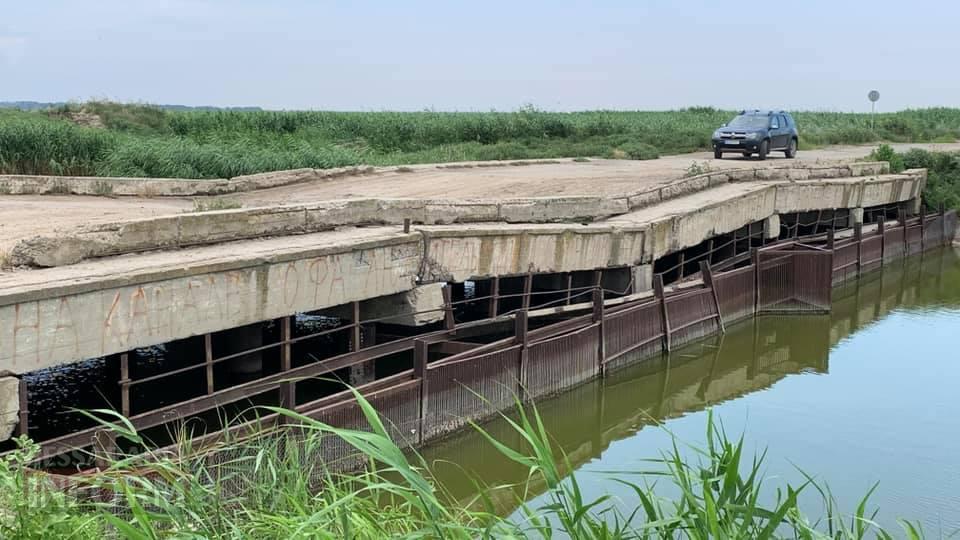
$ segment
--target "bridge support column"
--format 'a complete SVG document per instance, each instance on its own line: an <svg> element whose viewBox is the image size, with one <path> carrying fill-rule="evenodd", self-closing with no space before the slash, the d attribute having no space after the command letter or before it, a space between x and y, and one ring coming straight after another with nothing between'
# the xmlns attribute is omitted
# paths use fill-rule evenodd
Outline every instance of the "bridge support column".
<svg viewBox="0 0 960 540"><path fill-rule="evenodd" d="M922 211L922 199L918 196L902 203L903 207L907 215L912 216L920 215Z"/></svg>
<svg viewBox="0 0 960 540"><path fill-rule="evenodd" d="M0 377L0 442L8 440L12 435L18 423L19 417L19 380L14 377Z"/></svg>
<svg viewBox="0 0 960 540"><path fill-rule="evenodd" d="M864 213L864 208L851 208L849 211L849 215L847 223L847 228L852 228L859 224L863 225Z"/></svg>
<svg viewBox="0 0 960 540"><path fill-rule="evenodd" d="M401 293L372 299L361 303L362 320L377 319L397 315L382 322L405 326L421 326L444 320L443 283L429 283Z"/></svg>
<svg viewBox="0 0 960 540"><path fill-rule="evenodd" d="M634 293L646 292L653 289L653 264L640 264L632 267Z"/></svg>
<svg viewBox="0 0 960 540"><path fill-rule="evenodd" d="M763 225L763 235L765 239L775 239L779 237L781 224L779 214L774 214L764 220Z"/></svg>

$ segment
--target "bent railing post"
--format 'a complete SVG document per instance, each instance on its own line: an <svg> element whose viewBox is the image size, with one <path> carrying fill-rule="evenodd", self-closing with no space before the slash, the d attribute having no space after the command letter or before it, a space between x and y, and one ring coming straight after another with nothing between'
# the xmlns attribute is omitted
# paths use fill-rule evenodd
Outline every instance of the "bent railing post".
<svg viewBox="0 0 960 540"><path fill-rule="evenodd" d="M598 357L598 373L602 376L604 373L604 364L606 357L605 339L604 330L604 295L602 289L596 288L593 292L593 308L592 319L593 323L598 325L598 347L597 351Z"/></svg>
<svg viewBox="0 0 960 540"><path fill-rule="evenodd" d="M700 261L700 269L704 284L711 289L715 308L716 310L718 323L721 333L725 333L725 327L722 314L718 295L715 284L712 270L708 261Z"/></svg>
<svg viewBox="0 0 960 540"><path fill-rule="evenodd" d="M428 397L429 391L427 383L427 370L429 346L426 340L418 339L414 341L414 361L413 376L420 381L420 409L418 422L419 426L418 433L418 442L422 443L426 439L425 432L425 426L428 408Z"/></svg>
<svg viewBox="0 0 960 540"><path fill-rule="evenodd" d="M130 392L129 361L129 353L122 353L120 356L120 370L121 402L121 414L128 419L131 413Z"/></svg>
<svg viewBox="0 0 960 540"><path fill-rule="evenodd" d="M204 335L205 357L205 373L207 388L207 395L211 395L215 393L214 370L212 344L212 334L208 333Z"/></svg>
<svg viewBox="0 0 960 540"><path fill-rule="evenodd" d="M455 330L456 324L453 310L452 293L452 288L450 284L446 284L441 288L444 307L444 329L450 331Z"/></svg>
<svg viewBox="0 0 960 540"><path fill-rule="evenodd" d="M885 263L886 239L885 241L885 217L881 216L878 220L877 224L878 226L878 233L880 237L880 262L881 268Z"/></svg>
<svg viewBox="0 0 960 540"><path fill-rule="evenodd" d="M520 389L520 394L522 401L527 401L527 369L529 353L529 338L528 311L520 311L516 313L514 321L515 325L515 338L516 344L521 345L518 370Z"/></svg>
<svg viewBox="0 0 960 540"><path fill-rule="evenodd" d="M663 348L669 353L671 350L671 335L669 318L666 304L663 279L663 274L656 274L654 277L654 293L659 301L662 324L661 324L663 335Z"/></svg>
<svg viewBox="0 0 960 540"><path fill-rule="evenodd" d="M291 316L281 318L281 341L284 342L280 350L281 360L281 370L285 372L292 368L292 347L290 341L292 339ZM296 406L296 383L291 380L282 384L280 390L281 406L289 409L294 410ZM355 341L358 351L360 340L355 337Z"/></svg>
<svg viewBox="0 0 960 540"><path fill-rule="evenodd" d="M758 248L752 248L751 253L751 259L754 269L754 307L753 311L754 315L759 314L761 304L760 301L760 254Z"/></svg>
<svg viewBox="0 0 960 540"><path fill-rule="evenodd" d="M532 272L528 272L524 278L522 304L522 309L526 310L530 309L531 301L532 286L533 276Z"/></svg>
<svg viewBox="0 0 960 540"><path fill-rule="evenodd" d="M949 238L949 234L946 216L946 208L944 203L941 203L939 208L941 223L942 234L941 243L945 246L950 245L951 241Z"/></svg>
<svg viewBox="0 0 960 540"><path fill-rule="evenodd" d="M22 376L19 380L19 422L17 428L17 435L21 436L25 436L29 434L29 425L28 421L29 417L28 388L27 382Z"/></svg>

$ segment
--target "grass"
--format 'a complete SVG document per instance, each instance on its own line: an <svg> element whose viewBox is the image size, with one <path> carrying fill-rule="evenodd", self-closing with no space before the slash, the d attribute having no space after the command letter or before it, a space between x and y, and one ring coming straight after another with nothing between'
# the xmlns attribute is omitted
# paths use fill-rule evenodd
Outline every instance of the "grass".
<svg viewBox="0 0 960 540"><path fill-rule="evenodd" d="M457 112L201 111L171 111L143 105L91 102L45 111L0 111L0 173L197 178L225 178L260 172L306 167L325 168L359 165L404 165L435 162L598 157L641 159L707 149L711 133L735 113L704 107L662 112L626 111L543 112L530 107L514 112L461 113ZM875 129L871 129L869 114L810 112L796 112L803 148L831 144L883 141L922 142L960 139L960 109L939 108L878 114ZM96 114L106 128L80 126L69 120L73 112Z"/></svg>
<svg viewBox="0 0 960 540"><path fill-rule="evenodd" d="M688 178L708 173L714 170L708 162L699 163L695 161L686 169L684 176Z"/></svg>
<svg viewBox="0 0 960 540"><path fill-rule="evenodd" d="M12 538L247 538L270 539L307 538L542 538L565 537L579 539L670 538L892 538L892 534L873 524L877 512L869 508L870 489L850 515L841 514L828 488L808 477L802 485L793 486L763 477L764 454L746 456L744 438L729 438L710 415L705 448L684 448L679 441L650 462L648 471L617 471L611 479L636 494L633 501L616 501L607 495L587 500L567 459L556 452L535 408L520 407L506 418L525 443L520 447L509 447L474 425L496 450L528 470L527 483L546 484L546 493L537 504L518 499L520 518L508 519L496 514L492 501L495 490L513 491L513 486L486 486L477 479L477 495L469 501L455 501L434 477L423 457L399 447L368 401L356 396L369 426L364 431L341 429L280 409L268 409L287 416L294 429L252 440L223 442L212 455L199 456L184 442L178 452L116 457L106 470L82 482L111 496L109 502L81 501L61 494L41 475L29 472L26 467L40 449L24 438L17 439L21 449L8 457L0 468L0 536ZM356 474L342 475L323 467L322 444L332 436L349 445L368 466ZM104 422L121 439L141 446L144 442L126 420L111 412L98 412L110 416ZM806 491L818 496L826 510L815 519L803 512L798 495ZM902 534L918 539L924 534L918 523L901 522ZM671 499L659 496L665 484L678 494Z"/></svg>

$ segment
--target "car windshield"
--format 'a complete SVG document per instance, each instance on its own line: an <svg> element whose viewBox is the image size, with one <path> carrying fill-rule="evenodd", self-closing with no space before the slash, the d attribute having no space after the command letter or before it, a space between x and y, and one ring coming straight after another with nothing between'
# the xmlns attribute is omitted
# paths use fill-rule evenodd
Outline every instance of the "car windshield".
<svg viewBox="0 0 960 540"><path fill-rule="evenodd" d="M757 129L762 129L767 127L770 119L766 116L752 115L741 115L734 118L728 125L728 127L736 128Z"/></svg>

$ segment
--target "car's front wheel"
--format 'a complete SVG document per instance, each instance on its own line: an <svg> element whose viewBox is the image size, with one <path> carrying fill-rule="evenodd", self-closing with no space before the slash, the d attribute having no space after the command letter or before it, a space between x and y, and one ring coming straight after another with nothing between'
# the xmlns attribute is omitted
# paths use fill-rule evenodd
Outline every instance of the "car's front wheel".
<svg viewBox="0 0 960 540"><path fill-rule="evenodd" d="M761 160L765 160L769 151L769 140L765 140L761 142L758 151L758 158Z"/></svg>
<svg viewBox="0 0 960 540"><path fill-rule="evenodd" d="M714 152L714 158L717 159L722 159L722 155L723 155L722 151L718 149L715 149Z"/></svg>
<svg viewBox="0 0 960 540"><path fill-rule="evenodd" d="M797 151L797 142L795 139L791 139L789 144L785 152L785 156L790 159L795 158Z"/></svg>

